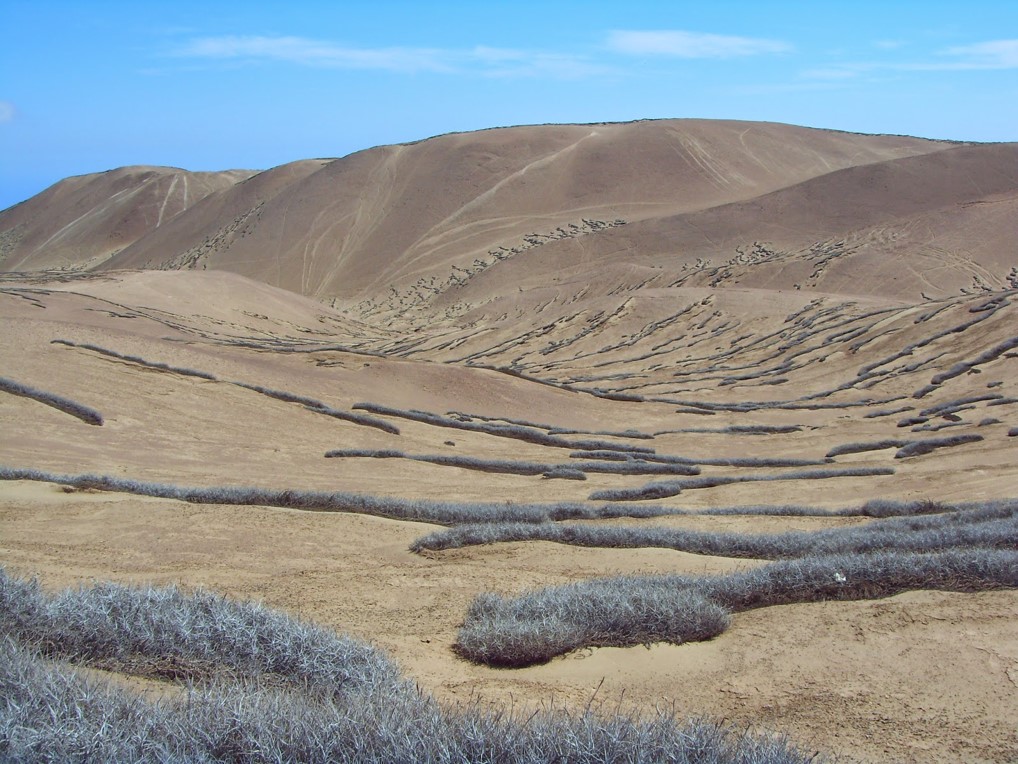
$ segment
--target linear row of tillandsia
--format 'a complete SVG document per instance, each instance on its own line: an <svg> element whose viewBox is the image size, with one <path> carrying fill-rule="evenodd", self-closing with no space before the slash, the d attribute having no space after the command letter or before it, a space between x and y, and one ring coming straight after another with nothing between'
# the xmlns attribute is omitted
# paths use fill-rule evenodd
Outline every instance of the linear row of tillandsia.
<svg viewBox="0 0 1018 764"><path fill-rule="evenodd" d="M594 504L575 502L517 503L511 501L495 502L456 502L363 494L339 491L319 491L289 488L280 489L246 486L189 486L143 481L103 474L61 474L38 470L0 466L0 480L24 480L49 482L80 490L100 490L134 494L201 504L214 504L279 507L310 511L364 514L394 519L448 525L467 523L516 521L539 522L573 519L601 519L623 517L650 517L684 513L682 509L661 505L640 505Z"/></svg>
<svg viewBox="0 0 1018 764"><path fill-rule="evenodd" d="M654 453L654 449L650 447L609 441L585 439L571 439L534 427L490 421L475 421L462 415L456 416L444 416L426 411L402 409L368 402L355 403L352 409L368 411L373 414L395 417L439 427L455 429L518 440L548 447L588 450L609 449L633 453Z"/></svg>
<svg viewBox="0 0 1018 764"><path fill-rule="evenodd" d="M654 462L637 459L618 461L535 462L503 459L482 459L474 457L448 454L422 455L408 454L398 450L337 449L326 452L325 458L352 458L401 459L491 473L554 477L561 474L579 473L585 479L586 473L630 475L698 475L701 469L695 464Z"/></svg>
<svg viewBox="0 0 1018 764"><path fill-rule="evenodd" d="M703 515L874 517L870 523L812 531L792 531L774 534L752 534L665 527L559 522L530 523L510 522L458 525L418 538L411 547L413 552L432 551L494 543L538 540L585 547L624 549L659 548L720 557L775 560L834 554L867 554L890 551L905 552L941 551L959 547L1018 548L1018 500L951 507L933 502L880 502L835 510L796 506L716 508L699 511Z"/></svg>
<svg viewBox="0 0 1018 764"><path fill-rule="evenodd" d="M47 391L4 377L0 377L0 390L16 396L28 398L44 404L77 418L90 425L101 426L104 420L102 414L93 408L57 394Z"/></svg>
<svg viewBox="0 0 1018 764"><path fill-rule="evenodd" d="M513 597L485 593L476 598L457 638L456 650L469 660L503 666L521 666L543 661L584 646L624 646L661 641L679 643L712 638L729 627L732 613L751 608L796 602L883 597L913 589L965 591L1018 587L1018 499L951 506L933 502L870 502L857 509L825 510L807 507L749 507L705 510L703 514L864 515L881 518L864 525L813 531L762 535L633 526L623 527L569 523L462 525L418 539L414 551L436 550L509 541L536 540L598 548L664 548L699 554L775 561L752 570L721 576L617 576L536 590Z"/></svg>
<svg viewBox="0 0 1018 764"><path fill-rule="evenodd" d="M899 459L923 455L939 449L979 442L984 440L984 436L972 433L935 438L917 439L885 439L877 441L855 442L840 445L833 448L826 454L828 458L837 456L892 448L896 448L895 458ZM999 423L999 420L983 420L987 424Z"/></svg>
<svg viewBox="0 0 1018 764"><path fill-rule="evenodd" d="M210 372L148 360L138 356L122 353L89 343L76 343L68 340L58 339L51 342L55 344L92 351L101 355L123 361L152 370L192 377L214 382L221 382L249 390L274 399L302 405L306 410L355 424L371 427L396 435L400 434L399 428L391 422L351 411L346 411L332 407L319 400L300 394L269 388L259 385L238 381L223 380Z"/></svg>
<svg viewBox="0 0 1018 764"><path fill-rule="evenodd" d="M892 467L836 467L810 470L796 470L782 473L735 475L720 475L698 476L666 481L653 482L634 488L604 489L591 493L589 499L597 501L638 501L667 498L678 495L684 491L750 482L767 482L797 480L816 480L849 477L865 477L893 475L895 471Z"/></svg>
<svg viewBox="0 0 1018 764"><path fill-rule="evenodd" d="M730 626L732 612L781 604L880 598L911 590L975 591L1018 587L1018 551L992 549L969 549L932 553L889 552L863 555L829 555L775 562L748 572L701 579L678 576L644 577L615 577L538 590L513 597L482 593L471 606L456 642L456 650L471 661L501 666L522 666L543 662L577 648L593 646L629 646L664 641L678 644L716 637Z"/></svg>

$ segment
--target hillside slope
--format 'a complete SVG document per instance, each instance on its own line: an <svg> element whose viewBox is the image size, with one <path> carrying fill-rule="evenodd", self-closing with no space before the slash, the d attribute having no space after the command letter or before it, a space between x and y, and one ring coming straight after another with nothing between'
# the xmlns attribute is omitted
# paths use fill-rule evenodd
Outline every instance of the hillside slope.
<svg viewBox="0 0 1018 764"><path fill-rule="evenodd" d="M949 145L909 138L864 136L768 124L690 120L665 120L622 124L518 127L442 136L413 144L372 149L328 163L277 193L252 196L239 186L231 195L247 194L243 205L230 201L230 214L210 215L206 208L224 201L210 199L156 234L138 242L105 265L109 268L178 266L181 250L197 254L188 266L228 270L318 298L377 299L390 291L443 283L476 260L488 261L534 234L578 236L605 230L615 222L644 220L748 199L837 169L940 150ZM243 236L233 233L242 216Z"/></svg>
<svg viewBox="0 0 1018 764"><path fill-rule="evenodd" d="M251 173L189 174L163 168L131 168L64 181L37 197L0 214L0 235L5 239L3 270L36 270L53 267L94 268L208 268L228 270L318 298L378 299L392 286L399 290L448 278L452 271L543 237L578 236L607 229L611 224L659 218L749 199L840 169L939 151L952 144L895 136L868 136L765 123L694 120L659 120L620 124L527 126L441 136L412 144L379 147L334 160L296 162L260 174L240 184Z"/></svg>
<svg viewBox="0 0 1018 764"><path fill-rule="evenodd" d="M253 173L248 171L190 172L174 168L138 166L67 178L32 198L0 213L0 271L26 271L56 269L88 270L96 267L147 234L155 230L210 194L229 188Z"/></svg>
<svg viewBox="0 0 1018 764"><path fill-rule="evenodd" d="M1018 233L1018 144L953 147L941 152L840 170L748 200L697 211L641 220L582 239L547 241L540 248L498 263L430 301L442 306L450 300L476 304L504 291L548 285L552 280L588 279L588 295L674 286L743 287L804 290L822 293L913 300L1018 286L1015 245Z"/></svg>

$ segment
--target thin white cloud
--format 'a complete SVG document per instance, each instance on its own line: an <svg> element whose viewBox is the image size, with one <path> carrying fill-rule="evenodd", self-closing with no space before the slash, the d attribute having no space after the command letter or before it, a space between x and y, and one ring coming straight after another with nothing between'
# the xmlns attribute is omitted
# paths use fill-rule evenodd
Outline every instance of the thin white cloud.
<svg viewBox="0 0 1018 764"><path fill-rule="evenodd" d="M619 53L644 56L651 55L690 59L721 59L787 52L792 47L781 41L769 39L701 33L681 30L614 30L609 35L607 43L609 49Z"/></svg>
<svg viewBox="0 0 1018 764"><path fill-rule="evenodd" d="M221 36L195 38L175 51L175 55L187 58L258 61L263 60L280 61L309 66L355 69L370 69L409 72L422 71L447 71L451 68L442 51L432 49L392 47L384 48L360 48L344 46L329 42L291 36Z"/></svg>
<svg viewBox="0 0 1018 764"><path fill-rule="evenodd" d="M847 83L835 81L815 81L813 82L795 82L749 85L740 85L731 87L728 92L734 95L745 96L771 95L793 93L828 91L846 88Z"/></svg>
<svg viewBox="0 0 1018 764"><path fill-rule="evenodd" d="M454 49L395 47L363 48L347 46L332 42L291 36L221 36L195 38L173 51L175 57L238 63L275 61L320 68L375 70L395 72L469 73L497 77L551 77L559 79L572 79L609 73L609 68L592 62L584 56L537 51L479 46L472 49Z"/></svg>
<svg viewBox="0 0 1018 764"><path fill-rule="evenodd" d="M1018 69L1018 39L981 42L970 45L953 47L938 51L936 59L923 61L883 61L877 60L849 62L803 71L799 75L806 79L831 81L846 80L860 76L891 72L956 72Z"/></svg>
<svg viewBox="0 0 1018 764"><path fill-rule="evenodd" d="M0 100L0 124L8 123L14 120L16 111L13 103Z"/></svg>
<svg viewBox="0 0 1018 764"><path fill-rule="evenodd" d="M851 79L862 73L865 69L861 67L844 65L824 68L811 69L802 72L800 76L807 79L833 81L839 81Z"/></svg>
<svg viewBox="0 0 1018 764"><path fill-rule="evenodd" d="M550 77L558 79L579 79L584 77L609 75L618 73L614 69L600 64L594 63L582 56L515 49L497 48L479 46L466 53L459 56L460 62L488 76L499 77Z"/></svg>
<svg viewBox="0 0 1018 764"><path fill-rule="evenodd" d="M946 50L945 54L961 59L952 66L956 68L987 69L1009 69L1018 68L1018 39L1007 39L984 42L965 46L952 47Z"/></svg>

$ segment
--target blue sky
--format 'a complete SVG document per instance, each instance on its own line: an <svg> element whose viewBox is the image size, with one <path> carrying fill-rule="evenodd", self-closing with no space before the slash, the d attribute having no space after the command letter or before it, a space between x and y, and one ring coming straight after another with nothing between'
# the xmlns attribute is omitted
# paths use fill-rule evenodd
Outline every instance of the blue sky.
<svg viewBox="0 0 1018 764"><path fill-rule="evenodd" d="M1018 141L1018 2L765 2L640 2L529 2L385 2L191 2L71 2L3 0L0 4L0 210L34 194L63 177L133 164L173 165L190 169L265 168L300 158L340 156L376 145L418 139L446 132L515 124L693 117L774 121L847 130L981 141Z"/></svg>

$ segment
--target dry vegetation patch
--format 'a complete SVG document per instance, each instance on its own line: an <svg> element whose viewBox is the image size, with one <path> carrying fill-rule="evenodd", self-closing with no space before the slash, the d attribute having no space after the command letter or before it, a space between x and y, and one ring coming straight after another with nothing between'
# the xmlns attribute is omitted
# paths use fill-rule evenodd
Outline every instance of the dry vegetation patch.
<svg viewBox="0 0 1018 764"><path fill-rule="evenodd" d="M803 764L816 758L773 736L755 736L725 724L702 720L682 721L662 711L644 718L590 707L580 713L549 710L525 716L510 708L441 705L402 676L392 660L373 647L251 603L235 602L202 591L186 594L177 589L137 589L107 583L46 596L34 582L13 578L0 568L0 717L0 754L12 761L162 762L166 761L305 762L417 761L431 763L465 761L533 762L562 761L596 764L606 761L716 762L722 764ZM136 694L128 687L77 672L74 667L94 665L146 674L168 661L190 668L181 692L154 699Z"/></svg>
<svg viewBox="0 0 1018 764"><path fill-rule="evenodd" d="M5 377L0 377L0 391L14 395L29 398L68 414L90 425L100 426L104 423L102 415L94 409L62 396L27 385Z"/></svg>

